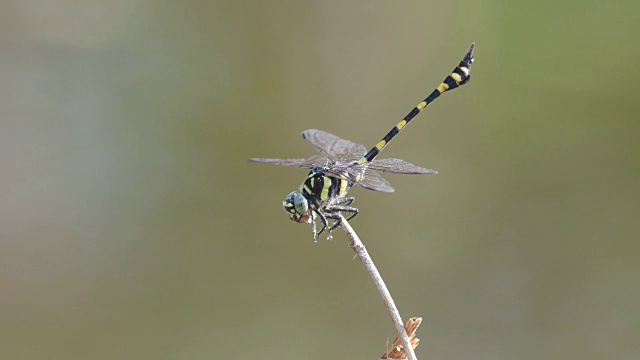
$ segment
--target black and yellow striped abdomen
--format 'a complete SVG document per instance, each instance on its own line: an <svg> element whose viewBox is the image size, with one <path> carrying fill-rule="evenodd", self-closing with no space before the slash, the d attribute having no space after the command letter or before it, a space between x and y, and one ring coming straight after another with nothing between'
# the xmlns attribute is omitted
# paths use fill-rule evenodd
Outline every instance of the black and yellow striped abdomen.
<svg viewBox="0 0 640 360"><path fill-rule="evenodd" d="M448 75L440 85L425 99L415 107L390 131L372 148L357 162L361 165L372 161L387 144L417 115L443 93L456 88L467 83L470 79L470 68L473 62L473 54L475 43L471 45L463 59L450 75Z"/></svg>

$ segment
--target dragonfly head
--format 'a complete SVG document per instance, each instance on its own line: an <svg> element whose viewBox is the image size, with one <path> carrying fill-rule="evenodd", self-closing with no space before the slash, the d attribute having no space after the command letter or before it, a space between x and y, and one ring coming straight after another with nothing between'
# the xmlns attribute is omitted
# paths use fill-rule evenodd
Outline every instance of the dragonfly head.
<svg viewBox="0 0 640 360"><path fill-rule="evenodd" d="M283 206L288 215L289 215L290 219L299 223L307 223L311 221L311 217L309 209L309 205L307 199L300 193L295 192L291 192L285 199L283 202Z"/></svg>

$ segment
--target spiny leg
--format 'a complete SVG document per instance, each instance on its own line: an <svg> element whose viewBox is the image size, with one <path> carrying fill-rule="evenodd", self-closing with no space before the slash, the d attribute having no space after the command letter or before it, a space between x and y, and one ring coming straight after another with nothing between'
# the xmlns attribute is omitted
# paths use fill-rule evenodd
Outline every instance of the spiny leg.
<svg viewBox="0 0 640 360"><path fill-rule="evenodd" d="M313 231L313 239L316 244L317 242L317 231L316 227L315 216L312 215L311 218L312 227Z"/></svg>
<svg viewBox="0 0 640 360"><path fill-rule="evenodd" d="M341 222L341 218L340 213L339 211L331 210L329 211L336 211L334 212L326 213L326 217L335 220L333 225L329 228L328 233L327 239L331 239L332 235L331 234L333 230L339 226Z"/></svg>
<svg viewBox="0 0 640 360"><path fill-rule="evenodd" d="M324 210L326 217L336 220L329 229L329 233L330 232L337 228L341 222L341 218L339 214L333 214L336 213L347 212L354 213L345 220L349 220L352 218L358 213L358 209L353 207L347 206L354 202L355 197L348 197L346 198L341 198L335 199L333 204L326 206Z"/></svg>
<svg viewBox="0 0 640 360"><path fill-rule="evenodd" d="M338 206L348 206L355 201L355 197L347 197L345 198L340 198L333 200L331 204L325 206L325 209L332 209Z"/></svg>
<svg viewBox="0 0 640 360"><path fill-rule="evenodd" d="M342 211L346 212L350 212L353 214L347 218L345 219L348 221L355 217L359 212L360 211L356 208L352 207L346 207L341 210Z"/></svg>
<svg viewBox="0 0 640 360"><path fill-rule="evenodd" d="M388 143L418 114L438 97L446 91L454 89L467 83L470 78L470 69L474 59L473 54L475 43L472 43L463 59L450 75L448 75L442 83L423 101L414 108L388 133L357 162L363 164L371 162Z"/></svg>
<svg viewBox="0 0 640 360"><path fill-rule="evenodd" d="M336 220L329 230L330 232L337 228L341 223L341 218L339 214L343 212L351 213L351 215L345 219L349 221L357 215L359 211L357 208L345 206L334 206L327 210L334 212L336 214L330 214L334 216L327 215L327 217L331 218Z"/></svg>
<svg viewBox="0 0 640 360"><path fill-rule="evenodd" d="M345 220L350 220L358 214L358 208L348 206L351 205L355 199L355 197L348 197L341 199L337 200L332 206L327 207L327 210L334 212L348 212L354 213Z"/></svg>
<svg viewBox="0 0 640 360"><path fill-rule="evenodd" d="M321 230L316 234L319 235L328 227L328 224L327 217L322 213L316 209L312 210L319 216L323 224L323 226ZM314 236L314 241L317 242L317 238L318 237Z"/></svg>

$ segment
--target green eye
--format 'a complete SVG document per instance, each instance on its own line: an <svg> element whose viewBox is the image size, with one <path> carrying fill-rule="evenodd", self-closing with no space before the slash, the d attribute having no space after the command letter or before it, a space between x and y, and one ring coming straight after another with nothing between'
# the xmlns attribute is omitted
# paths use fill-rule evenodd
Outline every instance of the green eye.
<svg viewBox="0 0 640 360"><path fill-rule="evenodd" d="M298 193L294 195L294 197L293 201L296 212L300 214L301 215L306 214L308 211L308 203L306 199L302 194Z"/></svg>

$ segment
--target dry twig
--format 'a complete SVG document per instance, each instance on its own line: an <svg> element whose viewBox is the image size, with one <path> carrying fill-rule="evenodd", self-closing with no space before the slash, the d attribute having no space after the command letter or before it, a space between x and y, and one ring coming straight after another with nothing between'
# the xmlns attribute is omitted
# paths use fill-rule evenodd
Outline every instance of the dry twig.
<svg viewBox="0 0 640 360"><path fill-rule="evenodd" d="M417 360L413 348L412 343L406 331L399 313L391 296L386 286L365 247L353 229L343 216L340 215L341 226L351 241L349 245L355 252L357 256L362 262L369 273L375 285L383 299L398 333L398 337L407 356L402 359Z"/></svg>

